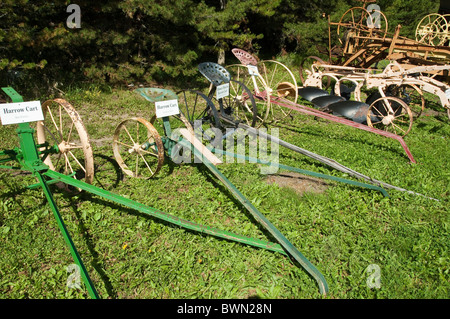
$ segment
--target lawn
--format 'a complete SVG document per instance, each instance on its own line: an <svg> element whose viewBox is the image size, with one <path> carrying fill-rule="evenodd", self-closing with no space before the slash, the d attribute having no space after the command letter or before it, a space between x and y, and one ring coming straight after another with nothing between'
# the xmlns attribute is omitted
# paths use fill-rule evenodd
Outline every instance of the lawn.
<svg viewBox="0 0 450 319"><path fill-rule="evenodd" d="M262 174L260 165L252 163L225 163L217 167L239 190L325 277L330 290L325 297L320 294L315 280L289 258L280 254L186 230L87 193L73 195L54 189L54 195L66 225L101 298L204 298L208 299L251 298L302 299L308 298L351 299L401 299L420 298L445 299L449 297L449 260L448 213L450 186L450 124L444 109L432 103L431 97L425 114L415 120L411 133L404 138L418 164L411 164L398 141L340 124L298 113L267 129L277 129L280 138L292 144L329 158L368 176L423 195L391 190L388 198L377 191L279 170L275 175ZM62 96L73 105L82 117L93 147L95 168L94 185L170 214L198 223L269 241L275 241L220 182L201 164L175 164L167 161L158 174L149 180L137 179L124 175L115 161L112 148L113 131L121 120L137 115L150 120L155 106L130 90L118 89L101 90L95 86L84 88L71 88ZM0 298L89 298L82 282L80 289L68 288L69 268L73 261L42 191L25 187L36 182L32 176L24 172L1 169L0 174ZM296 152L280 147L279 162L283 164L319 173L355 180L349 176ZM15 125L0 127L2 149L9 149L18 145Z"/></svg>

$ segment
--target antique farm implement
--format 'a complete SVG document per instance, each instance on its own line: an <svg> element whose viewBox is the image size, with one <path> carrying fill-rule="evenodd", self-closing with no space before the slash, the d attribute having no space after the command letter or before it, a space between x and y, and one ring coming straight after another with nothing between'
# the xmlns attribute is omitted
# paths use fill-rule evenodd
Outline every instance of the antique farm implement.
<svg viewBox="0 0 450 319"><path fill-rule="evenodd" d="M76 178L80 170L83 174L85 179L90 178L85 164L90 159L76 158L81 170L72 166L68 161L75 149L90 148L88 137L85 141L71 137L77 133L87 136L79 115L72 107L68 108L62 107L70 104L65 101L58 99L56 108L47 113L48 118L44 118L42 111L37 117L26 122L20 117L11 122L6 121L2 118L3 125L10 124L18 124L19 146L13 149L0 152L0 168L25 170L30 172L38 179L38 183L29 187L34 188L41 187L49 203L73 258L75 262L80 268L80 274L86 286L90 297L95 298L99 296L80 257L62 218L49 186L50 184L59 183L70 186L75 190L83 190L116 203L136 210L153 217L187 229L229 240L238 242L265 249L293 257L317 282L321 293L326 294L328 287L323 275L268 221L215 167L208 157L214 160L201 145L197 143L187 129L181 132L189 139L181 139L173 140L168 137L160 137L151 124L141 119L130 119L131 125L126 121L119 125L118 130L124 132L130 140L133 132L130 128L143 127L146 135L135 136L134 143L129 145L121 140L117 141L116 136L121 138L121 134L115 135L115 140L124 147L124 151L134 158L149 155L159 161L166 145L175 149L176 144L192 149L196 157L202 158L203 162L232 192L251 213L259 223L270 232L280 243L273 243L241 235L188 221L147 206L92 185ZM13 110L24 107L23 99L13 88L1 88L10 98L13 103L2 104L2 110ZM48 140L36 145L33 134L36 130L31 127L29 122L37 122L37 126L44 126L44 131L50 135ZM57 162L65 162L57 172L43 162L50 157ZM166 131L171 129L168 117L164 115L163 120ZM50 144L49 140L54 137L60 139L54 144ZM72 123L64 126L64 120L67 116ZM57 136L53 136L51 132L51 125L55 128ZM40 103L35 103L33 108L40 109ZM68 134L63 134L64 127L68 129ZM146 161L145 165L148 169L150 164ZM132 169L131 174L139 171ZM53 103L45 103L47 107ZM16 161L19 165L10 163ZM50 123L48 128L45 122Z"/></svg>
<svg viewBox="0 0 450 319"><path fill-rule="evenodd" d="M329 179L357 186L372 188L372 185L364 184L349 180L342 179L281 164L277 161L273 162L252 157L223 150L222 141L234 135L238 136L243 131L247 134L282 146L317 160L336 169L358 178L364 179L375 185L380 186L391 185L377 181L340 164L333 160L311 152L289 143L260 129L250 126L249 122L255 123L257 115L257 105L250 91L243 83L231 79L230 73L223 67L218 64L211 62L204 62L199 65L199 71L212 83L208 97L216 97L219 107L217 110L214 103L207 103L205 108L199 108L196 112L194 109L185 111L190 114L189 122L194 126L196 133L209 143L211 150L219 154L243 159L250 162L263 164L312 176L322 178ZM229 84L229 92L228 96L221 97L215 94L218 87L227 86ZM242 89L237 89L232 87L237 83ZM196 121L200 122L202 126L195 125ZM382 192L382 189L374 188Z"/></svg>
<svg viewBox="0 0 450 319"><path fill-rule="evenodd" d="M417 26L415 40L400 36L401 24L396 27L394 33L388 31L388 20L377 4L371 4L366 7L366 3L375 1L364 1L363 7L353 7L346 11L338 22L331 22L328 16L328 32L329 40L327 53L328 57L328 64L366 68L370 67L383 59L394 60L398 62L413 65L430 65L447 63L450 57L450 47L446 45L449 35L446 16L435 14L424 17ZM331 27L336 27L336 33L332 32ZM300 64L302 68L306 60ZM332 46L333 41L338 44ZM314 60L318 57L309 57ZM300 69L301 80L303 75ZM337 41L333 40L337 37Z"/></svg>
<svg viewBox="0 0 450 319"><path fill-rule="evenodd" d="M229 71L233 73L235 79L240 81L253 87L252 92L256 100L264 104L275 105L280 109L285 109L292 110L309 115L320 117L331 121L346 125L397 140L402 146L411 162L416 163L405 142L401 136L388 131L368 126L359 122L324 112L314 108L305 106L294 102L289 96L297 96L297 94L310 101L320 96L323 106L338 102L341 107L359 110L363 107L368 107L364 103L357 101L344 101L344 99L338 96L332 96L326 91L308 87L298 88L296 82L292 81L274 82L275 89L268 86L261 75L260 75L257 58L245 51L240 49L233 49L232 51L236 57L240 60L241 64L231 66ZM357 112L352 116L355 118L363 116L365 120L366 112ZM405 103L398 99L389 98L384 100L394 101L402 105ZM275 119L279 113L276 110L269 112ZM268 120L263 116L259 115L258 119L263 122ZM282 112L283 116L287 112Z"/></svg>
<svg viewBox="0 0 450 319"><path fill-rule="evenodd" d="M323 275L313 266L255 206L215 167L222 163L197 137L188 119L184 114L189 114L189 118L195 115L195 109L206 105L207 109L211 107L211 101L201 93L196 91L183 91L176 95L173 91L156 88L144 88L135 90L149 101L155 103L156 115L149 121L142 118L130 118L123 121L117 126L114 135L113 147L116 160L127 175L140 178L149 178L155 175L161 166L163 161L166 156L176 163L186 163L199 162L206 166L228 189L239 202L247 209L263 228L267 230L277 241L277 243L268 243L238 235L199 225L196 230L228 239L245 243L254 243L259 247L289 255L297 261L317 282L321 293L326 294L328 287ZM159 127L160 134L155 127ZM186 222L186 226L192 222Z"/></svg>
<svg viewBox="0 0 450 319"><path fill-rule="evenodd" d="M220 107L216 109L214 103L210 103L187 110L189 114L190 123L195 126L196 134L201 136L210 143L209 148L214 152L218 154L235 157L246 160L250 162L271 165L269 161L263 161L252 157L223 150L222 140L227 139L235 134L239 136L240 131L245 131L245 134L256 136L262 140L266 140L311 158L346 174L368 182L374 185L405 192L416 195L425 196L372 178L371 178L343 165L332 159L320 155L294 145L283 140L276 136L269 134L264 130L249 126L249 122L255 123L259 120L251 119L251 116L257 117L257 110L252 109L258 106L258 96L253 93L254 99L253 98L245 84L235 80L231 80L231 74L223 66L210 62L206 62L199 65L199 70L211 83L208 96L217 98L216 92L217 87L221 87L229 83L230 97L224 102L219 98L216 100ZM288 166L276 162L275 167L326 179L333 179L337 181L352 184L353 182ZM285 95L286 89L290 87L289 83L283 83L280 87L279 91L281 95ZM232 89L233 83L239 83L239 85L247 89L243 90ZM224 103L226 105L232 105L235 107L223 107ZM363 184L354 184L363 187L367 186ZM201 125L194 125L199 121ZM239 69L242 66L233 66ZM241 92L241 94L235 94L235 92ZM227 102L232 99L234 102ZM245 114L242 117L238 114ZM428 199L436 200L433 197ZM252 80L256 83L256 78ZM265 80L260 79L261 83Z"/></svg>
<svg viewBox="0 0 450 319"><path fill-rule="evenodd" d="M450 65L415 66L404 69L400 63L393 61L382 70L372 69L365 69L316 63L312 64L309 74L304 83L306 91L311 87L323 88L324 84L328 85L333 81L334 89L334 95L336 100L342 99L343 93L348 93L347 99L351 94L356 101L362 102L362 88L368 89L377 88L377 92L366 99L366 105L347 105L343 107L339 104L325 104L315 98L310 101L320 107L327 108L337 114L345 116L361 123L366 123L372 127L380 127L402 136L408 134L411 129L414 117L419 117L425 107L424 92L436 95L447 112L450 120L450 86L436 79L431 75L441 72L446 72L450 71ZM340 92L343 88L347 92ZM361 116L354 116L355 112Z"/></svg>

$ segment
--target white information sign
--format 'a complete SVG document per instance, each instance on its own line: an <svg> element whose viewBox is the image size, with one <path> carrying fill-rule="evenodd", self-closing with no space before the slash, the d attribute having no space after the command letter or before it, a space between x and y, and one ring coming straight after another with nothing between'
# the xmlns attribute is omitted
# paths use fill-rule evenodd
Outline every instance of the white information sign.
<svg viewBox="0 0 450 319"><path fill-rule="evenodd" d="M2 124L5 125L22 123L40 121L44 120L44 118L40 101L27 101L29 102L8 103L4 104L0 104L0 116Z"/></svg>
<svg viewBox="0 0 450 319"><path fill-rule="evenodd" d="M229 83L227 83L217 86L216 91L216 98L219 99L220 99L229 95Z"/></svg>
<svg viewBox="0 0 450 319"><path fill-rule="evenodd" d="M447 89L445 92L446 97L450 100L450 89Z"/></svg>
<svg viewBox="0 0 450 319"><path fill-rule="evenodd" d="M248 70L250 75L258 76L259 74L258 67L253 65L249 65L251 64L247 65Z"/></svg>
<svg viewBox="0 0 450 319"><path fill-rule="evenodd" d="M178 103L179 102L175 99L172 100L160 101L155 102L156 111L156 115L158 118L170 116L179 114L180 113Z"/></svg>

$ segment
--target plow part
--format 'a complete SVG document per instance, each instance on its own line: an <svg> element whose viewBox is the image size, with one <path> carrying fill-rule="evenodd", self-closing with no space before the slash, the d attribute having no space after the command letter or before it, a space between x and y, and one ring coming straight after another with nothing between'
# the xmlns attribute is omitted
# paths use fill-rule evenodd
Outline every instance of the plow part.
<svg viewBox="0 0 450 319"><path fill-rule="evenodd" d="M369 107L362 102L356 103L342 100L337 97L331 97L327 91L314 87L307 86L298 89L298 94L302 96L309 101L313 101L317 98L321 98L319 107L323 110L325 105L330 108L334 108L334 112L342 112L359 121L357 122L308 107L296 103L296 98L295 101L275 95L264 85L260 89L256 80L262 77L257 74L248 72L247 75L251 77L254 88L253 94L256 100L264 100L268 102L268 105L275 105L282 109L287 109L290 111L282 113L287 114L294 110L306 114L319 117L367 131L380 135L398 140L402 146L411 162L416 164L415 160L402 137L396 134L362 124L364 122L385 124L379 120L380 116L375 116L374 121L368 122L367 117L369 113L369 108L364 114L364 109ZM405 136L410 130L412 123L410 122L409 128L403 131ZM389 117L384 121L389 120L388 124L394 125L392 119ZM406 105L407 113L411 119L412 117L411 113ZM259 115L265 120L266 115ZM242 55L241 50L238 50L239 54ZM264 80L260 80L260 83L264 83ZM237 55L238 60L241 56ZM385 100L384 103L390 103Z"/></svg>
<svg viewBox="0 0 450 319"><path fill-rule="evenodd" d="M284 107L289 108L296 111L310 115L319 117L335 122L343 124L380 135L394 139L398 141L402 146L409 159L413 163L417 163L402 137L393 133L374 128L368 126L354 121L339 117L311 108L298 104L292 104L287 101L281 101L276 98L271 98L272 103L276 103Z"/></svg>
<svg viewBox="0 0 450 319"><path fill-rule="evenodd" d="M214 119L208 119L213 123L213 127L222 129L226 126L235 128L239 127L258 134L261 137L274 142L287 148L316 160L335 169L354 177L365 180L374 185L408 193L414 195L421 196L432 200L439 201L437 199L415 192L369 177L339 163L334 160L314 153L287 142L278 138L257 130L257 128L234 119L230 120L229 116L218 110L213 109ZM259 78L252 74L252 82L245 83L255 83L254 92L255 100L261 99L273 104L278 104L284 107L306 114L320 117L374 133L397 140L403 148L409 159L412 163L416 163L409 149L401 136L382 130L374 128L340 117L298 104L292 102L288 100L277 97L267 96L267 91L260 91L256 83ZM344 98L330 94L326 91L315 87L305 87L298 90L309 100L312 100L322 107L338 102L344 101ZM249 58L250 54L245 55L243 50L237 49L232 49L234 54L238 53L240 58L247 56L242 62L249 60L252 66L257 60L254 56L253 60ZM214 108L214 105L210 105L209 108Z"/></svg>
<svg viewBox="0 0 450 319"><path fill-rule="evenodd" d="M410 194L424 197L432 200L439 201L438 199L432 198L419 193L414 192L400 187L395 186L379 180L369 177L343 165L332 159L322 156L289 143L276 137L266 133L258 131L259 136L273 142L278 144L291 150L309 157L335 169L351 176L365 180L374 185L382 187L380 189L376 189L385 194L383 188L393 189L399 191L406 192ZM239 127L246 129L253 132L256 132L256 129L248 126L244 124L239 124ZM286 169L295 171L299 169L291 167ZM366 184L362 184L364 188ZM283 165L277 164L281 167ZM313 174L319 174L318 172Z"/></svg>
<svg viewBox="0 0 450 319"><path fill-rule="evenodd" d="M287 142L278 138L257 130L256 128L235 120L230 120L228 114L224 114L218 110L214 110L214 119L210 119L214 127L221 129L228 127L234 128L239 127L258 135L261 137L294 151L307 156L335 169L354 177L365 180L374 185L399 191L406 192L410 194L424 197L432 200L439 201L439 200L399 187L390 184L367 176L351 169L331 159L314 153ZM297 111L316 116L320 116L333 121L341 121L351 126L383 135L398 140L404 149L411 162L415 163L414 159L402 137L392 133L380 130L349 120L297 104L291 103L282 106L289 107ZM326 106L325 101L329 104L335 102L344 101L341 97L329 95L326 91L313 87L306 87L301 89L310 100L314 99L314 102L321 101L321 106ZM273 97L269 102L281 104L280 99ZM295 171L298 169L291 167L286 167L287 170ZM215 151L227 155L219 150ZM265 161L260 164L268 164ZM260 96L265 94L260 92ZM231 152L228 155L233 156ZM243 159L249 159L244 156ZM262 98L266 99L266 95ZM256 98L259 95L255 94ZM209 107L214 107L214 104ZM216 123L222 123L219 125Z"/></svg>

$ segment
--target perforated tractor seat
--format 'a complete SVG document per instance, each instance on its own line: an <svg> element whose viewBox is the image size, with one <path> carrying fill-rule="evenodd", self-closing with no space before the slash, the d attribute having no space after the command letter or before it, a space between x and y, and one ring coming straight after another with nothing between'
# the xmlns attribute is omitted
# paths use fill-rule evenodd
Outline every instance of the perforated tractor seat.
<svg viewBox="0 0 450 319"><path fill-rule="evenodd" d="M331 112L334 114L332 115L342 116L351 120L359 123L366 124L366 115L368 111L369 105L365 103L357 101L350 101L340 96L331 95L326 91L316 87L305 87L299 89L299 95L303 98L309 101L322 111Z"/></svg>

